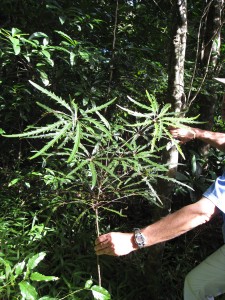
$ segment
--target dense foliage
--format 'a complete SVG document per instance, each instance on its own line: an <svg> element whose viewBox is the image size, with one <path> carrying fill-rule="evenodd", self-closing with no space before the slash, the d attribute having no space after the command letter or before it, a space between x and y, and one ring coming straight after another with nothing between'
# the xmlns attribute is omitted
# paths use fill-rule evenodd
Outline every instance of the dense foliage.
<svg viewBox="0 0 225 300"><path fill-rule="evenodd" d="M191 200L196 201L197 196L186 185L192 186L200 193L221 167L224 157L219 153L210 151L210 169L196 151L184 151L191 168L180 171L177 180L166 177L167 167L161 163L161 154L171 137L168 131L168 126L195 122L193 118L183 118L171 112L166 96L169 34L171 25L171 4L166 1L84 1L42 0L37 2L29 0L19 1L3 0L1 4L0 57L2 67L0 71L1 145L1 161L0 176L2 184L0 210L0 299L111 299L148 299L147 276L145 265L147 250L120 258L104 257L97 260L93 248L95 238L98 234L112 230L130 230L134 227L148 225L151 221L152 210L161 208L161 202L155 190L158 179L181 181L174 191L174 200L179 199L176 208ZM167 245L161 272L164 276L162 299L180 299L182 291L182 278L196 260L187 257L187 253L194 255L189 242ZM190 35L188 47L186 77L187 83L194 67L197 38L196 29L205 4L190 3ZM207 93L212 84L210 77L202 93ZM193 107L194 114L198 115L198 102ZM217 126L222 130L223 125L217 117ZM176 257L170 253L179 246ZM224 50L222 46L220 66L223 60ZM205 169L203 173L199 173L199 168ZM173 140L181 154L179 145ZM192 85L193 92L198 87Z"/></svg>

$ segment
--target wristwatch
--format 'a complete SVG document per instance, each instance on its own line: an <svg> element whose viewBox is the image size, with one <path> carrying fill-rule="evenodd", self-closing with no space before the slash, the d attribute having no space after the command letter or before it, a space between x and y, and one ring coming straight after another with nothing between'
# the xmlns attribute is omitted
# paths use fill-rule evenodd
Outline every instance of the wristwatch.
<svg viewBox="0 0 225 300"><path fill-rule="evenodd" d="M143 248L145 246L146 242L146 240L144 236L141 232L139 228L134 228L134 240L136 244L139 248Z"/></svg>

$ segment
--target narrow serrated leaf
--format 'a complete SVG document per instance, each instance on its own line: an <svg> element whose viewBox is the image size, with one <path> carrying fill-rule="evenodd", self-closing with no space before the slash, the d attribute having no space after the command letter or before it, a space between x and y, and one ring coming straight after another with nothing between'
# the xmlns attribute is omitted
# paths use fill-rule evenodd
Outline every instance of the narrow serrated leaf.
<svg viewBox="0 0 225 300"><path fill-rule="evenodd" d="M134 103L138 106L149 111L150 109L151 111L150 107L143 104L135 100L129 96L126 97L130 100L130 101Z"/></svg>
<svg viewBox="0 0 225 300"><path fill-rule="evenodd" d="M119 180L119 177L114 174L110 169L98 161L96 160L93 161L93 162L102 169L106 171L108 173L113 177L118 180Z"/></svg>
<svg viewBox="0 0 225 300"><path fill-rule="evenodd" d="M78 150L80 144L81 134L81 127L79 122L77 122L76 133L76 135L74 141L74 145L71 153L67 161L69 164L72 161L76 154Z"/></svg>
<svg viewBox="0 0 225 300"><path fill-rule="evenodd" d="M91 188L93 191L94 186L95 187L97 180L97 174L94 163L93 163L91 160L89 164L92 177L92 183Z"/></svg>
<svg viewBox="0 0 225 300"><path fill-rule="evenodd" d="M100 117L101 120L105 125L109 130L110 128L110 124L109 123L103 115L99 113L101 112L97 111L96 110L96 114Z"/></svg>
<svg viewBox="0 0 225 300"><path fill-rule="evenodd" d="M45 94L52 99L56 100L59 104L66 108L72 113L71 108L67 102L60 97L56 95L52 92L44 88L30 80L29 81L34 87L40 91Z"/></svg>
<svg viewBox="0 0 225 300"><path fill-rule="evenodd" d="M108 137L111 137L111 135L108 129L105 128L104 125L103 125L99 122L96 120L92 118L85 118L82 120L85 120L93 124L100 130L105 133Z"/></svg>
<svg viewBox="0 0 225 300"><path fill-rule="evenodd" d="M104 104L100 106L97 106L93 108L86 111L84 112L88 114L91 113L101 110L107 107L113 103L114 101L115 103L116 98L113 99Z"/></svg>
<svg viewBox="0 0 225 300"><path fill-rule="evenodd" d="M146 114L135 111L133 111L129 109L123 107L119 105L117 105L118 107L127 112L131 115L137 117L146 117Z"/></svg>
<svg viewBox="0 0 225 300"><path fill-rule="evenodd" d="M34 155L29 159L33 159L43 154L44 153L57 142L58 142L59 139L64 136L65 132L71 127L72 127L72 124L71 123L67 123L59 132L59 133L55 135L54 139L53 139L40 150Z"/></svg>
<svg viewBox="0 0 225 300"><path fill-rule="evenodd" d="M150 95L148 91L146 91L146 94L149 101L151 105L151 110L155 113L157 113L159 109L159 105L157 101L153 95Z"/></svg>
<svg viewBox="0 0 225 300"><path fill-rule="evenodd" d="M14 271L17 276L21 274L22 274L23 271L25 266L25 261L22 262L18 263L17 263L14 268L15 271Z"/></svg>
<svg viewBox="0 0 225 300"><path fill-rule="evenodd" d="M25 132L18 134L13 134L9 135L5 134L1 136L9 137L13 137L11 138L17 137L24 138L22 137L27 137L35 135L38 135L40 133L52 131L54 129L58 127L64 123L66 122L62 120L59 121L44 127L38 128L37 129L26 132Z"/></svg>
<svg viewBox="0 0 225 300"><path fill-rule="evenodd" d="M79 165L78 163L78 166L69 173L68 176L70 176L75 173L79 171L81 169L90 162L88 161L90 160L86 160L82 161Z"/></svg>

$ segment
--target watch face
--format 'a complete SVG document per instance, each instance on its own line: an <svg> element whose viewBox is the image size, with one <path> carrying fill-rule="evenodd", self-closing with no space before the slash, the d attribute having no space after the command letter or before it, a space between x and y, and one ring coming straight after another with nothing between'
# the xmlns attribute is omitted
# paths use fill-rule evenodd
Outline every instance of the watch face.
<svg viewBox="0 0 225 300"><path fill-rule="evenodd" d="M136 239L137 243L143 243L144 242L144 238L141 234L140 232L138 235L137 233Z"/></svg>
<svg viewBox="0 0 225 300"><path fill-rule="evenodd" d="M141 230L135 230L135 241L139 248L140 248L144 247L145 243L145 238L141 232L139 231Z"/></svg>

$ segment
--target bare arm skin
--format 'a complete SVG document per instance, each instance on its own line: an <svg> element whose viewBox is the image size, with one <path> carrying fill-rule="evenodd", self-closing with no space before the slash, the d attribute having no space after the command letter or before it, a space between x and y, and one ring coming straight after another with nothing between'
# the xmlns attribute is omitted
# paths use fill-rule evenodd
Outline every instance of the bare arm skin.
<svg viewBox="0 0 225 300"><path fill-rule="evenodd" d="M208 199L203 197L202 199L195 203L184 207L181 209L163 218L155 223L148 226L140 231L146 236L146 243L145 247L148 247L158 243L166 241L174 238L196 227L209 221L212 217L214 215L218 213L218 210L214 204ZM95 250L97 255L101 255L104 254L116 256L125 255L129 253L138 249L134 241L134 234L132 233L111 232L103 235L96 239L95 244Z"/></svg>
<svg viewBox="0 0 225 300"><path fill-rule="evenodd" d="M204 130L197 128L188 127L186 128L171 128L170 131L174 138L176 138L182 142L180 143L185 143L195 138L200 140L220 150L225 152L225 134L223 133L215 132Z"/></svg>

